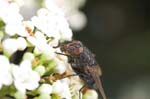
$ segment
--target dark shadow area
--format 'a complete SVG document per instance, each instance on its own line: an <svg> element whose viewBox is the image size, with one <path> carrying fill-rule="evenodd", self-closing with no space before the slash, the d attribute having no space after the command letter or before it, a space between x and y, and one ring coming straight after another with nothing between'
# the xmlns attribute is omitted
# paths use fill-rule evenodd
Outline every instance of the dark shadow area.
<svg viewBox="0 0 150 99"><path fill-rule="evenodd" d="M78 32L74 32L74 38L82 41L96 56L97 60L102 68L103 72L102 80L104 85L104 88L109 99L150 99L150 93L149 95L150 89L150 4L149 0L87 0L86 6L82 9L87 16L88 20L87 26L83 30Z"/></svg>

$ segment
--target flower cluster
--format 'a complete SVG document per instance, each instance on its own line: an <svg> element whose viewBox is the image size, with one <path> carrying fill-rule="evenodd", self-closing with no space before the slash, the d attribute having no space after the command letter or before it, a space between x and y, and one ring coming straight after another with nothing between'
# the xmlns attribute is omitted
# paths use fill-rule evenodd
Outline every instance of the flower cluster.
<svg viewBox="0 0 150 99"><path fill-rule="evenodd" d="M86 1L87 0L54 0L54 2L58 7L62 8L62 10L65 14L66 17L68 21L70 26L71 26L72 29L77 31L80 30L85 27L85 26L87 22L87 20L85 15L81 10L80 12L80 7L81 9L84 5ZM49 3L46 3L48 7L49 5L50 7ZM46 1L49 2L49 0Z"/></svg>
<svg viewBox="0 0 150 99"><path fill-rule="evenodd" d="M77 76L76 80L69 78L59 79L73 73L68 62L66 56L59 55L54 52L61 52L59 48L53 48L61 41L68 41L72 39L72 32L65 16L61 9L51 0L45 0L45 7L41 8L37 11L37 15L33 16L30 20L25 21L23 16L20 13L20 8L23 4L23 0L0 0L0 59L0 98L2 99L12 97L16 99L63 99L61 98L70 99L78 99L78 90L77 88L82 86L82 84ZM94 90L87 92L83 95L83 99L90 99L91 95L95 99L97 99L97 94Z"/></svg>

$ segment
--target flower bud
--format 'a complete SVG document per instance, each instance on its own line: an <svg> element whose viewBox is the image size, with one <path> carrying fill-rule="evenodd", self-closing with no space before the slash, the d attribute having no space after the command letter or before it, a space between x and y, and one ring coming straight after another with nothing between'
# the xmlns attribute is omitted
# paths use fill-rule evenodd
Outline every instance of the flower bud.
<svg viewBox="0 0 150 99"><path fill-rule="evenodd" d="M49 84L42 84L39 88L38 90L40 94L46 94L50 95L52 92L52 86ZM46 97L45 99L47 99Z"/></svg>
<svg viewBox="0 0 150 99"><path fill-rule="evenodd" d="M83 99L98 99L98 95L96 91L94 90L87 90L85 94L83 95Z"/></svg>
<svg viewBox="0 0 150 99"><path fill-rule="evenodd" d="M19 50L24 50L27 46L26 40L22 37L21 37L17 38L18 51Z"/></svg>
<svg viewBox="0 0 150 99"><path fill-rule="evenodd" d="M40 76L42 76L46 71L44 66L40 65L41 66L37 66L35 69L35 71L39 73Z"/></svg>
<svg viewBox="0 0 150 99"><path fill-rule="evenodd" d="M35 57L34 57L33 53L27 52L26 52L23 57L23 60L26 60L33 61Z"/></svg>

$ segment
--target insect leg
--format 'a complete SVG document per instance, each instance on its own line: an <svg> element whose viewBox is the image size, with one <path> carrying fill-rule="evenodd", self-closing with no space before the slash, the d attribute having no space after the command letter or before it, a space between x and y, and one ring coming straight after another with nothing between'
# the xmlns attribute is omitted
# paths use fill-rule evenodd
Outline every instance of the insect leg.
<svg viewBox="0 0 150 99"><path fill-rule="evenodd" d="M79 93L79 99L81 99L81 92L86 85L84 85L80 88Z"/></svg>
<svg viewBox="0 0 150 99"><path fill-rule="evenodd" d="M57 52L54 52L57 54L66 56L70 57L70 55L65 54Z"/></svg>
<svg viewBox="0 0 150 99"><path fill-rule="evenodd" d="M73 76L78 76L78 74L71 74L69 75L68 75L64 77L60 78L61 79L62 79Z"/></svg>

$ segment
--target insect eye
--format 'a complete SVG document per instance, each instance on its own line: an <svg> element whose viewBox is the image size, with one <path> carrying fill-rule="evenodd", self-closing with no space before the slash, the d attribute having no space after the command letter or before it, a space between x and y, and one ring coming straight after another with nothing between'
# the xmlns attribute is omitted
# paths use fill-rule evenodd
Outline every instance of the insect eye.
<svg viewBox="0 0 150 99"><path fill-rule="evenodd" d="M76 48L80 48L81 47L78 43L76 46Z"/></svg>
<svg viewBox="0 0 150 99"><path fill-rule="evenodd" d="M70 47L70 50L74 50L74 47Z"/></svg>
<svg viewBox="0 0 150 99"><path fill-rule="evenodd" d="M69 52L70 54L74 54L75 47L74 46L70 46L69 48Z"/></svg>

